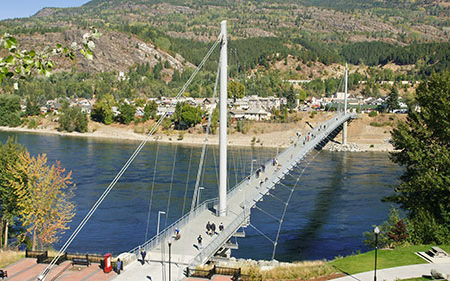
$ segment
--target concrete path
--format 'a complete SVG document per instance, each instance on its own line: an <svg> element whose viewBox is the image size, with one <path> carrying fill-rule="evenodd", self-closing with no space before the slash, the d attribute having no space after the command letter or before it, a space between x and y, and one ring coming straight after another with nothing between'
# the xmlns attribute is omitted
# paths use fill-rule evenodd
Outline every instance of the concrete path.
<svg viewBox="0 0 450 281"><path fill-rule="evenodd" d="M428 264L421 264L404 266L377 270L377 280L384 281L396 281L394 280L422 277L422 275L430 275L432 269L436 269L437 271L441 273L450 275L450 263L434 264ZM338 281L374 281L374 271L370 271L368 272L360 273L339 278L331 280Z"/></svg>

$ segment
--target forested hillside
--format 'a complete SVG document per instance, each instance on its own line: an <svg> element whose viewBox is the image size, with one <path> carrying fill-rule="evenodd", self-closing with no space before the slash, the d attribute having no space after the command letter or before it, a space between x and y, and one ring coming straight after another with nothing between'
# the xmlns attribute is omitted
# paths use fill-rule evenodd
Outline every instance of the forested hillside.
<svg viewBox="0 0 450 281"><path fill-rule="evenodd" d="M47 96L66 95L91 96L96 93L112 92L119 96L134 96L140 94L155 96L172 95L189 72L184 71L198 64L219 34L219 24L222 19L227 19L230 38L229 49L230 76L245 85L248 94L264 94L273 93L281 95L289 89L283 84L283 79L307 79L313 81L304 87L311 94L324 94L338 89L336 83L343 70L336 65L348 62L355 67L351 72L354 86L359 81L369 81L364 93L378 94L376 81L386 80L417 80L449 68L450 48L449 6L446 1L368 0L300 0L253 1L225 0L93 0L78 8L46 8L29 18L0 21L0 33L8 32L16 36L23 47L39 49L58 43L69 44L91 26L97 27L104 35L97 41L93 62L78 57L75 61L57 60L57 72L62 70L72 72L49 80L38 78L22 83L36 90L48 88L43 94ZM207 96L211 94L211 84L218 61L210 60L201 75L203 80L193 85L189 90L193 96ZM114 81L119 71L127 73L128 80L120 82ZM78 81L77 87L85 90L68 90L69 81ZM9 93L14 85L5 82L0 91ZM395 72L385 67L396 64ZM53 85L66 90L55 92ZM28 94L20 90L22 95Z"/></svg>

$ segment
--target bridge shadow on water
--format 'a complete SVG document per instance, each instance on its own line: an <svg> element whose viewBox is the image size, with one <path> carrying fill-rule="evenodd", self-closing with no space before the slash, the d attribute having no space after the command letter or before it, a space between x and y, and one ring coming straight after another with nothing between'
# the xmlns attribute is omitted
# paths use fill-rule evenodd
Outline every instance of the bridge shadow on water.
<svg viewBox="0 0 450 281"><path fill-rule="evenodd" d="M318 188L319 190L315 197L314 206L310 214L307 215L308 219L308 223L302 227L296 235L297 237L289 240L289 252L298 254L294 255L289 255L285 257L291 259L295 258L308 259L305 255L311 246L311 242L317 239L320 235L320 231L325 224L329 221L332 210L334 209L330 207L340 200L341 193L340 189L346 176L348 170L351 163L347 163L347 158L343 157L332 157L331 160L336 164L334 173L333 173L327 177L324 177L323 181Z"/></svg>

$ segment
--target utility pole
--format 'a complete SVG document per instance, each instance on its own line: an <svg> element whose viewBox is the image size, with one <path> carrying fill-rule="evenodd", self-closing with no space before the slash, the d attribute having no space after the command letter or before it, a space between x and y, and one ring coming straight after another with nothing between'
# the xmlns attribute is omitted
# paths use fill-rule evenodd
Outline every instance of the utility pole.
<svg viewBox="0 0 450 281"><path fill-rule="evenodd" d="M220 62L220 88L219 103L220 107L219 120L220 125L219 138L219 157L220 161L219 170L219 206L218 215L222 217L227 215L227 170L227 82L228 78L227 71L227 21L223 20L221 23L221 47L219 64Z"/></svg>
<svg viewBox="0 0 450 281"><path fill-rule="evenodd" d="M345 71L345 80L344 105L344 114L347 114L347 108L348 82L348 67L346 62ZM343 125L343 134L342 136L343 138L342 142L345 146L347 143L347 120Z"/></svg>

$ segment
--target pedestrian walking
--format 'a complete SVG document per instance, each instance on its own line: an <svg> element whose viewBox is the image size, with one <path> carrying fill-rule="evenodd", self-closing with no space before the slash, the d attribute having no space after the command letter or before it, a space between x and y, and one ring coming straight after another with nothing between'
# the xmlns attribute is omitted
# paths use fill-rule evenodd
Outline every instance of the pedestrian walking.
<svg viewBox="0 0 450 281"><path fill-rule="evenodd" d="M176 228L175 231L175 240L179 240L181 236L180 237L180 232L179 228Z"/></svg>
<svg viewBox="0 0 450 281"><path fill-rule="evenodd" d="M265 168L266 168L264 164L262 164L261 169L262 167L262 172L265 172Z"/></svg>
<svg viewBox="0 0 450 281"><path fill-rule="evenodd" d="M206 227L207 232L206 232L209 236L211 229L211 225L209 221L208 220Z"/></svg>
<svg viewBox="0 0 450 281"><path fill-rule="evenodd" d="M211 224L211 235L213 235L217 232L215 232L216 228L216 226L214 222Z"/></svg>
<svg viewBox="0 0 450 281"><path fill-rule="evenodd" d="M141 253L142 260L141 262L143 266L145 262L146 252L144 249L142 249L140 255Z"/></svg>
<svg viewBox="0 0 450 281"><path fill-rule="evenodd" d="M201 235L201 234L197 237L198 245L198 249L202 249L202 239L203 239Z"/></svg>
<svg viewBox="0 0 450 281"><path fill-rule="evenodd" d="M224 230L224 226L222 222L221 222L219 226L219 231L223 231Z"/></svg>
<svg viewBox="0 0 450 281"><path fill-rule="evenodd" d="M122 266L122 262L119 260L121 259L117 259L116 266L116 273L119 274L120 274L120 273Z"/></svg>

